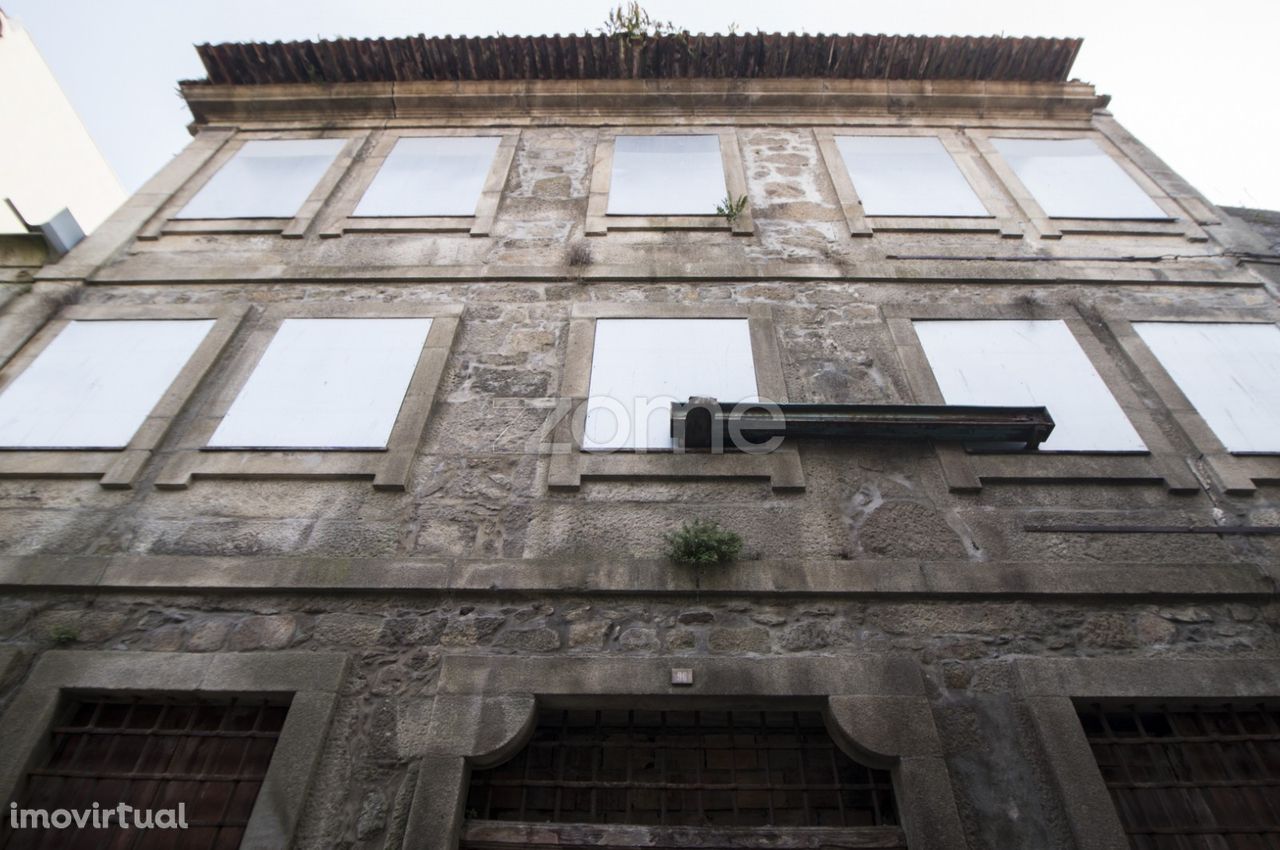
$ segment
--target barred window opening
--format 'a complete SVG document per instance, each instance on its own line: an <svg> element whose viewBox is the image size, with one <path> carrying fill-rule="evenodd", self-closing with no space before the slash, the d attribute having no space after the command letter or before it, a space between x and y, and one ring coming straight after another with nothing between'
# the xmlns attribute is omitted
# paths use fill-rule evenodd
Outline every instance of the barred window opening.
<svg viewBox="0 0 1280 850"><path fill-rule="evenodd" d="M135 819L123 830L115 820L106 828L21 828L0 832L0 846L5 850L52 847L109 847L113 850L141 850L180 843L184 850L224 850L239 846L289 708L279 701L252 697L219 702L126 697L79 697L65 707L53 729L45 760L28 773L26 785L17 802L19 809L87 811L97 803L102 813L123 803L143 811L173 810L183 803L187 829L137 828Z"/></svg>
<svg viewBox="0 0 1280 850"><path fill-rule="evenodd" d="M1280 710L1260 704L1247 705L1211 704L1145 707L1090 704L1079 709L1080 721L1134 850L1272 850L1280 846Z"/></svg>
<svg viewBox="0 0 1280 850"><path fill-rule="evenodd" d="M819 712L743 711L542 710L531 742L513 759L495 768L473 771L467 804L467 817L479 820L668 826L778 826L833 827L888 826L898 824L890 772L860 765L833 743Z"/></svg>

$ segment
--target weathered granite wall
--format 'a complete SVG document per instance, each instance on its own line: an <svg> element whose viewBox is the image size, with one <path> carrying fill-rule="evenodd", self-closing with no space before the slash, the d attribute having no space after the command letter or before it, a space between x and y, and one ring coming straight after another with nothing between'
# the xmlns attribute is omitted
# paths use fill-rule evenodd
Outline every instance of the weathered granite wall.
<svg viewBox="0 0 1280 850"><path fill-rule="evenodd" d="M1092 523L1162 525L1269 524L1278 509L1274 489L1265 487L1251 497L1229 497L1211 488L1198 495L1168 495L1158 483L1106 483L1111 457L1094 456L1095 482L1002 482L974 494L948 493L932 449L921 445L806 442L800 450L808 484L803 494L774 493L764 481L587 480L577 494L547 491L544 437L555 410L571 303L585 301L712 303L722 299L769 305L775 317L788 392L793 401L899 403L911 400L911 389L879 309L882 305L947 298L956 289L932 284L762 283L746 284L485 284L381 285L289 284L92 287L81 294L80 304L252 303L256 308L293 303L384 301L466 304L466 311L406 494L378 492L364 482L195 480L187 490L106 490L89 480L0 480L0 550L9 555L48 554L414 556L450 558L653 557L661 553L662 535L694 510L745 534L749 556L767 558L917 558L959 560L1265 562L1276 555L1275 540L1261 536L1225 538L1212 535L1023 533L1023 524ZM1019 287L1016 298L1034 300L1046 316L1087 312L1092 303L1229 307L1258 303L1254 291L1176 286L1095 289L1079 286ZM258 319L250 317L143 475L154 477L198 409L217 391ZM1196 456L1135 370L1127 368L1133 384L1187 460ZM1007 287L972 284L963 290L976 315L1015 296ZM1116 363L1128 364L1103 327L1098 332Z"/></svg>
<svg viewBox="0 0 1280 850"><path fill-rule="evenodd" d="M1068 235L1054 242L978 233L884 233L852 239L808 127L742 127L739 132L756 234L651 231L582 235L597 129L561 126L524 129L492 234L349 234L331 239L239 234L175 235L125 244L59 298L89 305L246 304L254 309L132 489L109 491L90 479L0 479L0 646L18 649L21 660L0 687L3 708L39 654L51 648L207 653L321 649L348 652L354 661L301 826L299 848L397 848L442 658L448 654L688 658L909 655L922 666L971 848L1071 847L1070 832L1010 678L1013 659L1032 657L1273 659L1280 654L1279 536L1233 534L1026 532L1026 524L1183 526L1280 525L1280 492L1272 480L1250 496L1224 494L1149 383L1098 316L1102 308L1237 309L1273 305L1271 295L1220 249L1238 235L1231 223L1208 228L1216 241L1194 244L1181 235ZM1110 456L1091 457L1080 480L988 482L977 493L950 492L932 447L814 441L800 447L806 490L777 493L763 480L585 480L578 492L549 491L543 440L568 357L568 322L575 303L764 304L773 310L787 391L793 402L909 402L914 396L884 317L890 306L963 303L975 318L1014 304L1042 318L1082 317L1181 460L1196 469L1201 490L1173 496L1161 482L1115 479ZM187 490L157 490L153 481L199 410L221 387L267 306L325 302L464 304L465 311L406 492L377 492L367 480L194 480ZM663 535L694 515L717 520L746 538L743 562L701 575L659 561ZM182 181L162 174L151 209ZM146 216L127 206L117 227ZM0 304L0 322L21 307Z"/></svg>
<svg viewBox="0 0 1280 850"><path fill-rule="evenodd" d="M253 653L287 649L348 652L354 660L323 755L320 777L303 820L300 848L381 848L402 787L419 759L440 662L448 654L614 657L631 655L781 657L899 653L919 659L973 848L1070 847L1064 825L1053 818L1054 799L1037 775L1044 769L1010 686L1010 660L1017 657L1172 658L1262 658L1280 655L1280 603L1216 602L1180 605L1117 602L786 600L765 596L715 597L699 600L558 595L494 601L493 595L436 597L300 595L296 596L84 595L26 592L9 595L0 606L0 638L27 654L50 648Z"/></svg>

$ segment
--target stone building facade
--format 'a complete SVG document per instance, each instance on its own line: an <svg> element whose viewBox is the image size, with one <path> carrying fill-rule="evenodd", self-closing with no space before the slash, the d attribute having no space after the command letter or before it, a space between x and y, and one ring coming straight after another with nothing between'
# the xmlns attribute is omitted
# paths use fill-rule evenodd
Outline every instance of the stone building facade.
<svg viewBox="0 0 1280 850"><path fill-rule="evenodd" d="M122 446L67 449L13 445L0 453L0 790L23 805L64 800L50 776L71 783L111 764L58 774L76 735L168 728L164 719L106 721L116 704L262 704L246 735L273 735L274 750L250 779L241 823L218 840L250 848L451 848L461 846L1068 848L1279 846L1280 701L1280 451L1233 451L1148 344L1144 324L1223 324L1275 329L1280 306L1261 268L1268 244L1205 200L1116 122L1091 84L1067 80L1077 41L746 36L632 42L601 39L414 40L202 47L210 79L182 84L195 118L192 144L85 241L0 307L4 387L12 387L75 322L206 322L208 327ZM790 403L952 404L917 327L924 322L1041 322L1060 328L1141 443L1123 450L993 451L947 442L789 438L773 453L582 452L581 413L603 320L729 319L748 323L759 394ZM374 451L209 445L287 320L431 319L386 443ZM610 214L620 138L687 136L718 139L728 198L747 197L740 215ZM494 137L473 215L360 217L355 206L399 139ZM839 146L849 138L937 139L982 208L976 216L877 215ZM183 217L183 212L249 141L338 140L294 216ZM1052 216L999 140L1087 141L1160 212L1143 218ZM580 779L562 754L537 786L533 749L584 718L631 740L659 781ZM842 823L816 815L832 780L767 776L771 747L804 749L823 737L873 777L836 800ZM698 517L742 534L745 552L730 565L689 567L664 558L664 535ZM710 735L662 739L690 723L719 731L759 721L718 765ZM702 770L752 772L725 780L653 767L687 744ZM1217 757L1221 772L1165 775L1151 760L1198 762ZM517 816L497 817L494 786L521 789ZM554 813L529 802L555 788ZM780 716L803 731L767 733ZM1078 413L1051 408L1060 429Z"/></svg>

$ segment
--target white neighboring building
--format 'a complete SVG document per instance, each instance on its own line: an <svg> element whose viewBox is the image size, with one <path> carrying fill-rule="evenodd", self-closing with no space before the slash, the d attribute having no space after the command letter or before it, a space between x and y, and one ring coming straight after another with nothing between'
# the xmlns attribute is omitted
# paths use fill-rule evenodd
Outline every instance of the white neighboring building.
<svg viewBox="0 0 1280 850"><path fill-rule="evenodd" d="M27 229L3 201L9 197L31 225L44 223L64 208L69 208L82 229L91 233L126 197L116 175L93 141L30 37L20 25L0 12L0 80L5 96L0 101L0 234L25 233Z"/></svg>

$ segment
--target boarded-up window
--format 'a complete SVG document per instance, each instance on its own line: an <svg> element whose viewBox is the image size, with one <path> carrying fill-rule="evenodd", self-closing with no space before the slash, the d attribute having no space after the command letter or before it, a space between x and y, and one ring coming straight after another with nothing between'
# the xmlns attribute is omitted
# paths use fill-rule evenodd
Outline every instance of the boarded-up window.
<svg viewBox="0 0 1280 850"><path fill-rule="evenodd" d="M673 445L670 429L670 406L673 401L687 401L691 396L712 397L729 404L756 399L757 387L748 319L599 319L596 328L583 448L588 449L669 450Z"/></svg>
<svg viewBox="0 0 1280 850"><path fill-rule="evenodd" d="M159 320L107 321L71 321L39 354L27 368L0 394L0 446L7 448L74 449L124 449L214 325L214 320Z"/></svg>
<svg viewBox="0 0 1280 850"><path fill-rule="evenodd" d="M117 818L106 828L19 828L1 832L3 850L35 848L110 848L114 850L179 847L183 850L232 850L239 847L288 711L288 705L265 699L243 699L222 703L141 698L134 700L111 698L79 698L67 707L52 731L46 757L29 775L17 802L19 809L92 811L96 803L101 814L122 804L151 815L151 828L137 828L136 814L129 814L130 829L120 829ZM165 822L154 820L157 810L176 810L183 803L188 829L159 829Z"/></svg>
<svg viewBox="0 0 1280 850"><path fill-rule="evenodd" d="M879 827L898 823L890 773L859 764L833 743L818 712L742 711L543 710L532 740L515 758L496 768L473 771L467 806L468 816L482 820L563 823L746 827Z"/></svg>
<svg viewBox="0 0 1280 850"><path fill-rule="evenodd" d="M210 448L295 449L380 449L385 448L431 327L431 319L285 319L209 442Z"/></svg>
<svg viewBox="0 0 1280 850"><path fill-rule="evenodd" d="M301 140L249 140L228 160L181 210L177 217L185 219L262 218L291 218L295 216L348 141L344 139L305 139Z"/></svg>
<svg viewBox="0 0 1280 850"><path fill-rule="evenodd" d="M354 216L473 216L476 207L501 139L497 137L421 137L398 139L357 206Z"/></svg>
<svg viewBox="0 0 1280 850"><path fill-rule="evenodd" d="M914 321L914 326L945 401L949 404L1028 406L1044 405L1055 421L1055 429L1041 449L1065 451L1143 451L1146 447L1065 323L1058 320L1029 321L1022 320L946 321Z"/></svg>
<svg viewBox="0 0 1280 850"><path fill-rule="evenodd" d="M713 215L727 193L719 137L715 135L649 135L645 136L618 136L615 140L607 213L613 215Z"/></svg>
<svg viewBox="0 0 1280 850"><path fill-rule="evenodd" d="M1052 218L1109 219L1165 219L1169 217L1117 162L1092 139L1041 139L993 138L994 146L1047 215Z"/></svg>
<svg viewBox="0 0 1280 850"><path fill-rule="evenodd" d="M1135 322L1133 327L1226 448L1233 452L1280 452L1280 328L1273 324L1247 323Z"/></svg>
<svg viewBox="0 0 1280 850"><path fill-rule="evenodd" d="M837 136L836 142L866 216L900 216L983 217L989 214L939 139L935 137Z"/></svg>
<svg viewBox="0 0 1280 850"><path fill-rule="evenodd" d="M1267 705L1206 705L1110 706L1091 704L1080 708L1080 720L1132 847L1136 850L1274 850L1280 846L1280 710Z"/></svg>

